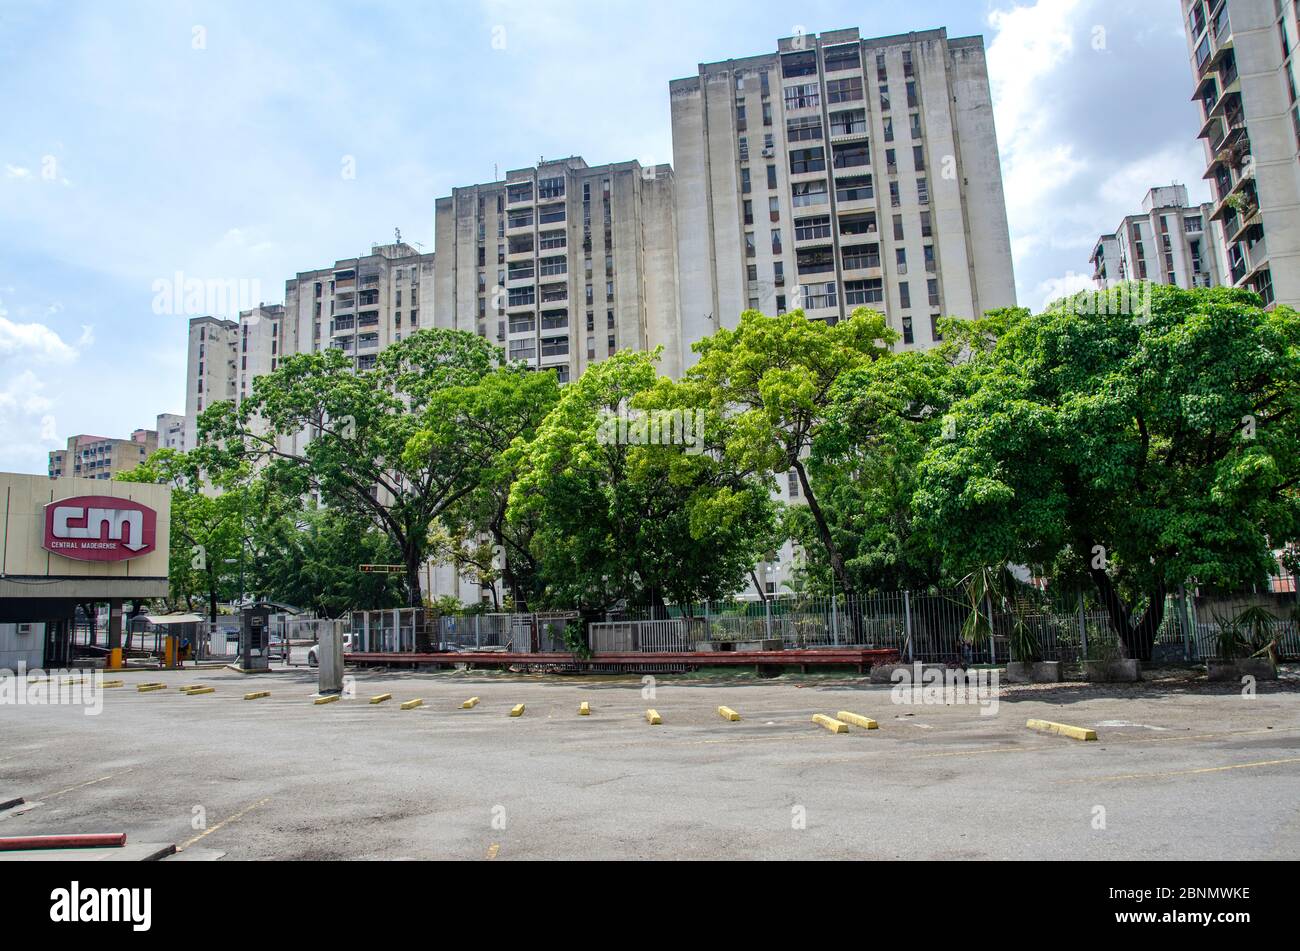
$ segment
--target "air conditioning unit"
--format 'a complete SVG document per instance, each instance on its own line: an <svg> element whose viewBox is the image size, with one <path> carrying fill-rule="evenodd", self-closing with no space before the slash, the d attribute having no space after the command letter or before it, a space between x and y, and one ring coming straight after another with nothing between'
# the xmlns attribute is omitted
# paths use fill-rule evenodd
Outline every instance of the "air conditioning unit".
<svg viewBox="0 0 1300 951"><path fill-rule="evenodd" d="M775 147L764 147L761 153L764 158L773 158L775 155Z"/></svg>

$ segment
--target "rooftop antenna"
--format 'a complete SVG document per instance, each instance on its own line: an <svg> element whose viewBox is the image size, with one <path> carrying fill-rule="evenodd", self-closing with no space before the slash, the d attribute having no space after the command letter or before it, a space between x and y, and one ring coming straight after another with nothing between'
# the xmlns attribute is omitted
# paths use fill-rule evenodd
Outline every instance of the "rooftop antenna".
<svg viewBox="0 0 1300 951"><path fill-rule="evenodd" d="M402 238L400 228L395 228L395 239L397 244L402 244Z"/></svg>

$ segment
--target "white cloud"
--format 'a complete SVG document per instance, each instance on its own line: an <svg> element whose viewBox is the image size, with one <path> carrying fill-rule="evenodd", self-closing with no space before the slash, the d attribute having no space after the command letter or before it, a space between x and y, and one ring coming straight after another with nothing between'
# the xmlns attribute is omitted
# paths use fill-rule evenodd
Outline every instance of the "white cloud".
<svg viewBox="0 0 1300 951"><path fill-rule="evenodd" d="M1042 310L1050 303L1080 291L1096 289L1090 274L1067 272L1062 276L1050 278L1041 282L1035 287L1030 300L1023 303L1037 310Z"/></svg>
<svg viewBox="0 0 1300 951"><path fill-rule="evenodd" d="M45 453L60 445L55 412L56 404L47 387L47 374L36 372L43 366L65 366L74 362L93 339L86 327L76 344L69 344L53 329L42 323L12 321L4 304L0 300L0 468L21 471L44 471Z"/></svg>
<svg viewBox="0 0 1300 951"><path fill-rule="evenodd" d="M14 323L4 316L5 312L0 308L0 366L13 357L24 362L29 361L65 363L75 360L78 354L77 348L64 342L60 336L46 325L38 323Z"/></svg>
<svg viewBox="0 0 1300 951"><path fill-rule="evenodd" d="M1000 8L989 13L988 63L1001 155L1009 225L1021 301L1030 307L1076 288L1070 274L1088 269L1088 257L1099 235L1112 231L1124 216L1137 213L1148 189L1176 181L1188 185L1190 201L1204 201L1203 161L1189 101L1192 82L1184 41L1163 25L1180 26L1180 10L1176 0L1138 7L1127 0L997 0Z"/></svg>

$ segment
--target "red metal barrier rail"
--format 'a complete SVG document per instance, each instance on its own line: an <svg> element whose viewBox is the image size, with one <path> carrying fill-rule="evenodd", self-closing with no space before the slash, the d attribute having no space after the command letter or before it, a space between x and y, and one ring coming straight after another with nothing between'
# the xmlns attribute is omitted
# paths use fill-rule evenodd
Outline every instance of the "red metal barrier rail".
<svg viewBox="0 0 1300 951"><path fill-rule="evenodd" d="M8 837L0 838L0 851L18 851L118 847L126 846L126 833L113 833L111 834L84 834Z"/></svg>
<svg viewBox="0 0 1300 951"><path fill-rule="evenodd" d="M637 666L653 664L684 664L696 666L854 666L862 673L874 665L900 662L897 649L796 649L775 651L663 652L604 652L581 658L569 653L442 652L422 653L387 653L349 652L344 655L345 662L351 664L397 666L429 664L463 664L480 667L519 665L544 665L589 667L595 665L616 665Z"/></svg>

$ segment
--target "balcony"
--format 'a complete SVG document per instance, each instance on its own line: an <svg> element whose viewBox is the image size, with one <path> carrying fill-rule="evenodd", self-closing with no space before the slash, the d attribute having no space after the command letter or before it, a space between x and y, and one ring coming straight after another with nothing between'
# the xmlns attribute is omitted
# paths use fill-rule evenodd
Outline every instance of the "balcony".
<svg viewBox="0 0 1300 951"><path fill-rule="evenodd" d="M1268 266L1269 257L1266 239L1261 237L1246 251L1246 270L1244 276L1248 279L1257 275L1260 271Z"/></svg>
<svg viewBox="0 0 1300 951"><path fill-rule="evenodd" d="M1221 175L1215 186L1215 194L1220 196L1210 217L1212 221L1225 220L1232 214L1246 214L1247 210L1257 206L1258 202L1254 195L1253 178L1243 175L1239 175L1235 177L1227 176L1229 182L1224 182ZM1246 195L1248 192L1248 197L1241 199L1234 199L1235 195ZM1224 185L1229 183L1228 188L1224 192ZM1244 203L1244 207L1238 207L1239 203Z"/></svg>
<svg viewBox="0 0 1300 951"><path fill-rule="evenodd" d="M824 225L801 227L797 225L794 234L794 249L800 249L821 246L829 246L832 242L831 226L828 215Z"/></svg>
<svg viewBox="0 0 1300 951"><path fill-rule="evenodd" d="M882 266L879 256L872 257L846 257L843 262L842 277L845 281L878 279L883 280L884 275Z"/></svg>
<svg viewBox="0 0 1300 951"><path fill-rule="evenodd" d="M505 231L506 235L513 235L529 233L533 230L534 224L534 218L532 214L520 216L510 216L507 221Z"/></svg>

